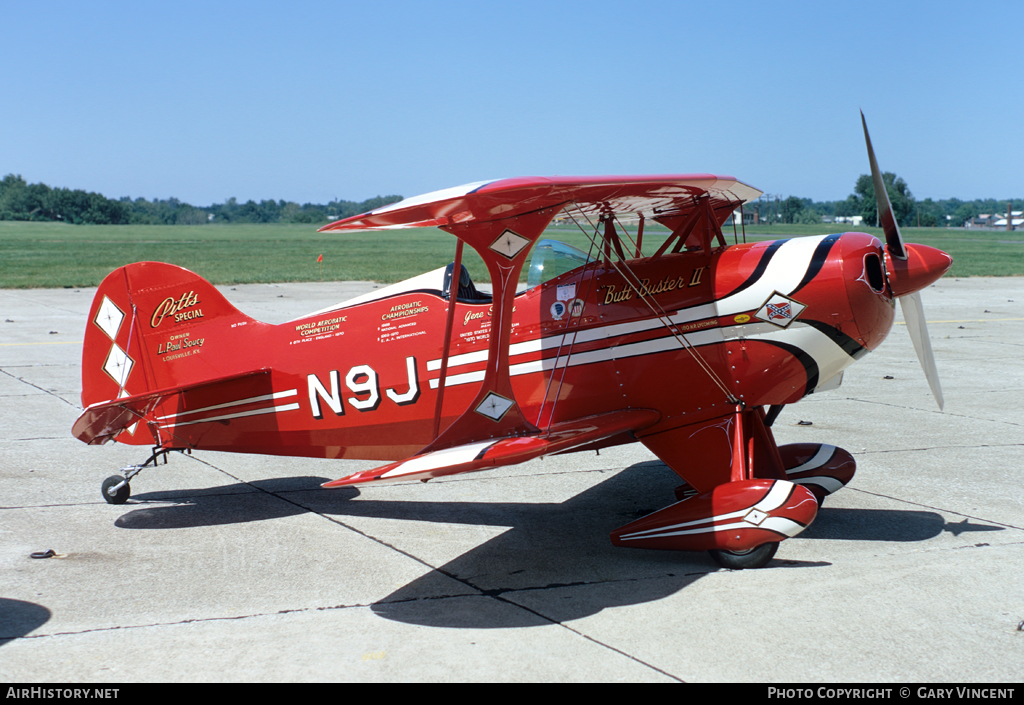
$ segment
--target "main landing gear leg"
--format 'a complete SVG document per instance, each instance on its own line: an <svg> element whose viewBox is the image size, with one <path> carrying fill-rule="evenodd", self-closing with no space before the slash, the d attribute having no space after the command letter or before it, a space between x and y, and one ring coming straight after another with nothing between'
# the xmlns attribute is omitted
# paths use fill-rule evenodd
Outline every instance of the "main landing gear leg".
<svg viewBox="0 0 1024 705"><path fill-rule="evenodd" d="M643 548L677 550L706 550L719 565L731 569L761 568L773 558L781 541L797 535L813 521L819 505L811 491L786 477L786 467L760 407L748 409L738 404L735 413L639 438L643 444L687 481L676 492L678 502L616 530L610 537L615 545Z"/></svg>
<svg viewBox="0 0 1024 705"><path fill-rule="evenodd" d="M151 465L155 467L162 456L166 465L167 462L166 455L173 450L184 452L180 449L164 448L156 446L148 459L142 465L130 465L121 469L122 475L113 475L104 480L101 486L101 490L104 500L111 504L123 504L129 499L131 492L129 482L145 468Z"/></svg>
<svg viewBox="0 0 1024 705"><path fill-rule="evenodd" d="M784 467L770 427L784 406L771 406L766 414L762 408L747 409L737 414L736 425L737 441L734 446L732 479L775 478L785 478ZM771 541L747 550L708 549L708 554L718 565L733 570L763 568L776 554L780 541Z"/></svg>

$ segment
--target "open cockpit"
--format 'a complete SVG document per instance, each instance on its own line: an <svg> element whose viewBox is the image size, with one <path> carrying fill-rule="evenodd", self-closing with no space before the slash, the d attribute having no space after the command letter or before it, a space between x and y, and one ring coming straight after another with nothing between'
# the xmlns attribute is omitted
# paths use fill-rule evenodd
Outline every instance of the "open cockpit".
<svg viewBox="0 0 1024 705"><path fill-rule="evenodd" d="M534 246L529 265L526 283L517 286L517 295L552 280L565 273L583 266L594 260L583 251L569 244L554 239L541 239ZM319 315L370 302L389 298L404 294L419 292L437 295L446 300L450 297L454 266L453 262L445 266L388 286L367 293L304 316ZM492 302L491 283L475 283L466 267L463 263L458 283L456 298L459 303L476 304L488 304Z"/></svg>

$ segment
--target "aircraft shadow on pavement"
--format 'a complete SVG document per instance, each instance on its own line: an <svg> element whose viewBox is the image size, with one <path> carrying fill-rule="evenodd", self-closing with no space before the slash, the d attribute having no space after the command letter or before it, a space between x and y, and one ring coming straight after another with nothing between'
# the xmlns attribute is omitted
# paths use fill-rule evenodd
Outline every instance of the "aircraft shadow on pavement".
<svg viewBox="0 0 1024 705"><path fill-rule="evenodd" d="M147 493L134 498L144 505L121 516L115 523L121 528L158 529L222 525L285 517L311 511L330 517L393 519L443 524L509 527L499 535L471 549L379 600L371 609L380 616L405 623L450 628L500 628L538 626L585 617L609 608L663 599L719 568L706 554L618 548L610 544L609 533L616 528L673 502L678 476L657 461L635 464L563 502L438 502L371 499L373 492L346 488L321 491L322 477L293 477L198 490ZM967 522L947 523L940 514L928 511L831 508L825 505L813 525L794 540L811 539L912 542L934 538L943 532L988 531L1001 529ZM769 569L819 567L829 563L785 560L785 546ZM371 536L413 556L417 552L390 536L375 536ZM147 507L145 503L170 502L179 504Z"/></svg>
<svg viewBox="0 0 1024 705"><path fill-rule="evenodd" d="M151 492L134 495L124 507L130 510L115 521L115 526L127 529L173 529L236 524L280 518L306 513L309 509L281 498L283 493L316 489L328 478L304 476L272 479L209 488ZM357 495L355 491L339 493L346 498Z"/></svg>
<svg viewBox="0 0 1024 705"><path fill-rule="evenodd" d="M615 548L608 537L612 530L674 501L673 488L681 483L676 475L661 463L640 463L620 472L609 472L607 479L562 502L398 502L370 500L365 492L358 500L331 507L326 501L315 508L323 513L376 518L400 518L422 522L509 527L504 531L390 594L370 607L375 613L390 620L426 626L454 628L517 628L548 625L581 618L610 608L659 600L676 592L718 568L706 554Z"/></svg>
<svg viewBox="0 0 1024 705"><path fill-rule="evenodd" d="M911 510L890 510L831 508L826 505L822 507L813 523L797 539L822 539L864 541L910 542L929 540L946 531L956 536L966 532L1002 531L1003 527L981 524L971 524L968 519L958 522L948 522L936 512Z"/></svg>
<svg viewBox="0 0 1024 705"><path fill-rule="evenodd" d="M51 616L50 610L36 603L6 598L0 598L0 646L28 634L48 621Z"/></svg>
<svg viewBox="0 0 1024 705"><path fill-rule="evenodd" d="M611 530L674 501L673 490L680 480L662 463L648 462L632 466L562 503L445 503L376 501L365 498L331 507L328 500L314 499L314 510L327 514L511 527L506 531L390 594L372 606L374 613L392 620L419 625L452 628L500 628L538 626L590 616L608 608L661 600L719 568L706 554L617 548L609 542ZM948 525L938 513L925 511L825 509L810 530L822 523L814 538L872 541L924 541L947 531L964 531L964 524ZM770 565L775 569L819 567L829 563L786 560L784 554ZM453 597L453 581L480 591L480 597ZM1000 528L972 525L966 530L991 530Z"/></svg>

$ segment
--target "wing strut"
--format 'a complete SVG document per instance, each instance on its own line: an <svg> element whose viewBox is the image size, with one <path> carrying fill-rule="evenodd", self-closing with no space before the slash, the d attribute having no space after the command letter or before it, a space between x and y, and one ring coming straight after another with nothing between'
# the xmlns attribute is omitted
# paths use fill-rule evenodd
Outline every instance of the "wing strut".
<svg viewBox="0 0 1024 705"><path fill-rule="evenodd" d="M656 217L657 221L672 229L672 233L656 252L652 259L658 259L672 246L671 253L680 253L684 247L699 247L701 251L711 254L713 236L721 248L727 245L710 197L704 196L696 200L696 208L686 217L665 215ZM726 205L731 211L735 206L735 202L730 202Z"/></svg>
<svg viewBox="0 0 1024 705"><path fill-rule="evenodd" d="M642 247L645 219L644 215L641 213L639 216L639 220L637 236L635 246L636 248L635 253L635 257L638 258L642 257Z"/></svg>
<svg viewBox="0 0 1024 705"><path fill-rule="evenodd" d="M451 341L458 291L458 284L461 271L462 256L464 243L461 239L457 239L455 258L452 273L452 283L449 289L449 296L441 362L440 374L438 382L438 393L436 402L432 438L437 439L440 432L440 420L443 407L443 403Z"/></svg>
<svg viewBox="0 0 1024 705"><path fill-rule="evenodd" d="M674 228L672 233L664 242L654 254L651 260L656 260L660 258L671 245L678 239L679 244L687 241L690 235L696 226L704 216L703 209L696 208L689 217L682 221Z"/></svg>
<svg viewBox="0 0 1024 705"><path fill-rule="evenodd" d="M419 455L451 447L498 437L540 433L538 427L525 419L513 392L509 372L509 358L514 300L520 274L532 245L541 235L555 214L562 209L560 205L516 216L492 220L447 224L440 227L474 248L488 268L493 289L492 321L484 378L476 397L465 412L421 451Z"/></svg>

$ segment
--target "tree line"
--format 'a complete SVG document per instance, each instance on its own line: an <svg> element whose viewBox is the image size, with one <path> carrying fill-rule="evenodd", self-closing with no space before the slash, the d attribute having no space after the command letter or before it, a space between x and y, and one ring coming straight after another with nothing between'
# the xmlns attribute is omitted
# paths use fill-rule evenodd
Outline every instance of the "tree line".
<svg viewBox="0 0 1024 705"><path fill-rule="evenodd" d="M236 198L205 207L197 207L174 198L153 200L124 198L114 200L97 193L28 183L19 175L8 174L0 183L0 220L62 221L74 224L149 224L200 225L218 223L324 223L356 215L401 200L399 195L380 196L362 201L334 200L326 204L298 203L269 200L238 202ZM1017 210L1024 210L1024 199L980 199L965 201L960 199L916 200L904 180L892 172L884 172L883 179L899 225L929 227L959 226L983 213L1005 213L1009 202ZM861 175L846 200L818 202L796 196L763 197L744 209L757 208L760 222L799 223L821 223L824 217L851 217L859 214L867 225L875 225L877 220L873 185L870 175Z"/></svg>
<svg viewBox="0 0 1024 705"><path fill-rule="evenodd" d="M51 187L41 183L29 184L19 175L9 174L0 181L0 220L56 221L77 224L148 224L201 225L215 223L323 223L356 215L401 200L399 195L380 196L362 201L333 200L325 204L299 203L269 200L240 202L234 197L225 202L205 207L197 207L174 198L149 200L142 198L109 199L98 193Z"/></svg>
<svg viewBox="0 0 1024 705"><path fill-rule="evenodd" d="M935 200L928 198L918 201L913 195L904 179L891 172L883 172L883 181L897 221L902 226L937 227L960 227L981 214L1006 214L1008 204L1015 210L1023 210L1024 199L978 199L967 201L956 198ZM760 221L788 223L822 223L824 216L833 218L861 216L866 225L877 225L877 207L871 175L863 174L857 179L853 192L845 200L817 202L810 199L793 196L783 199L779 197L763 197L757 201Z"/></svg>

